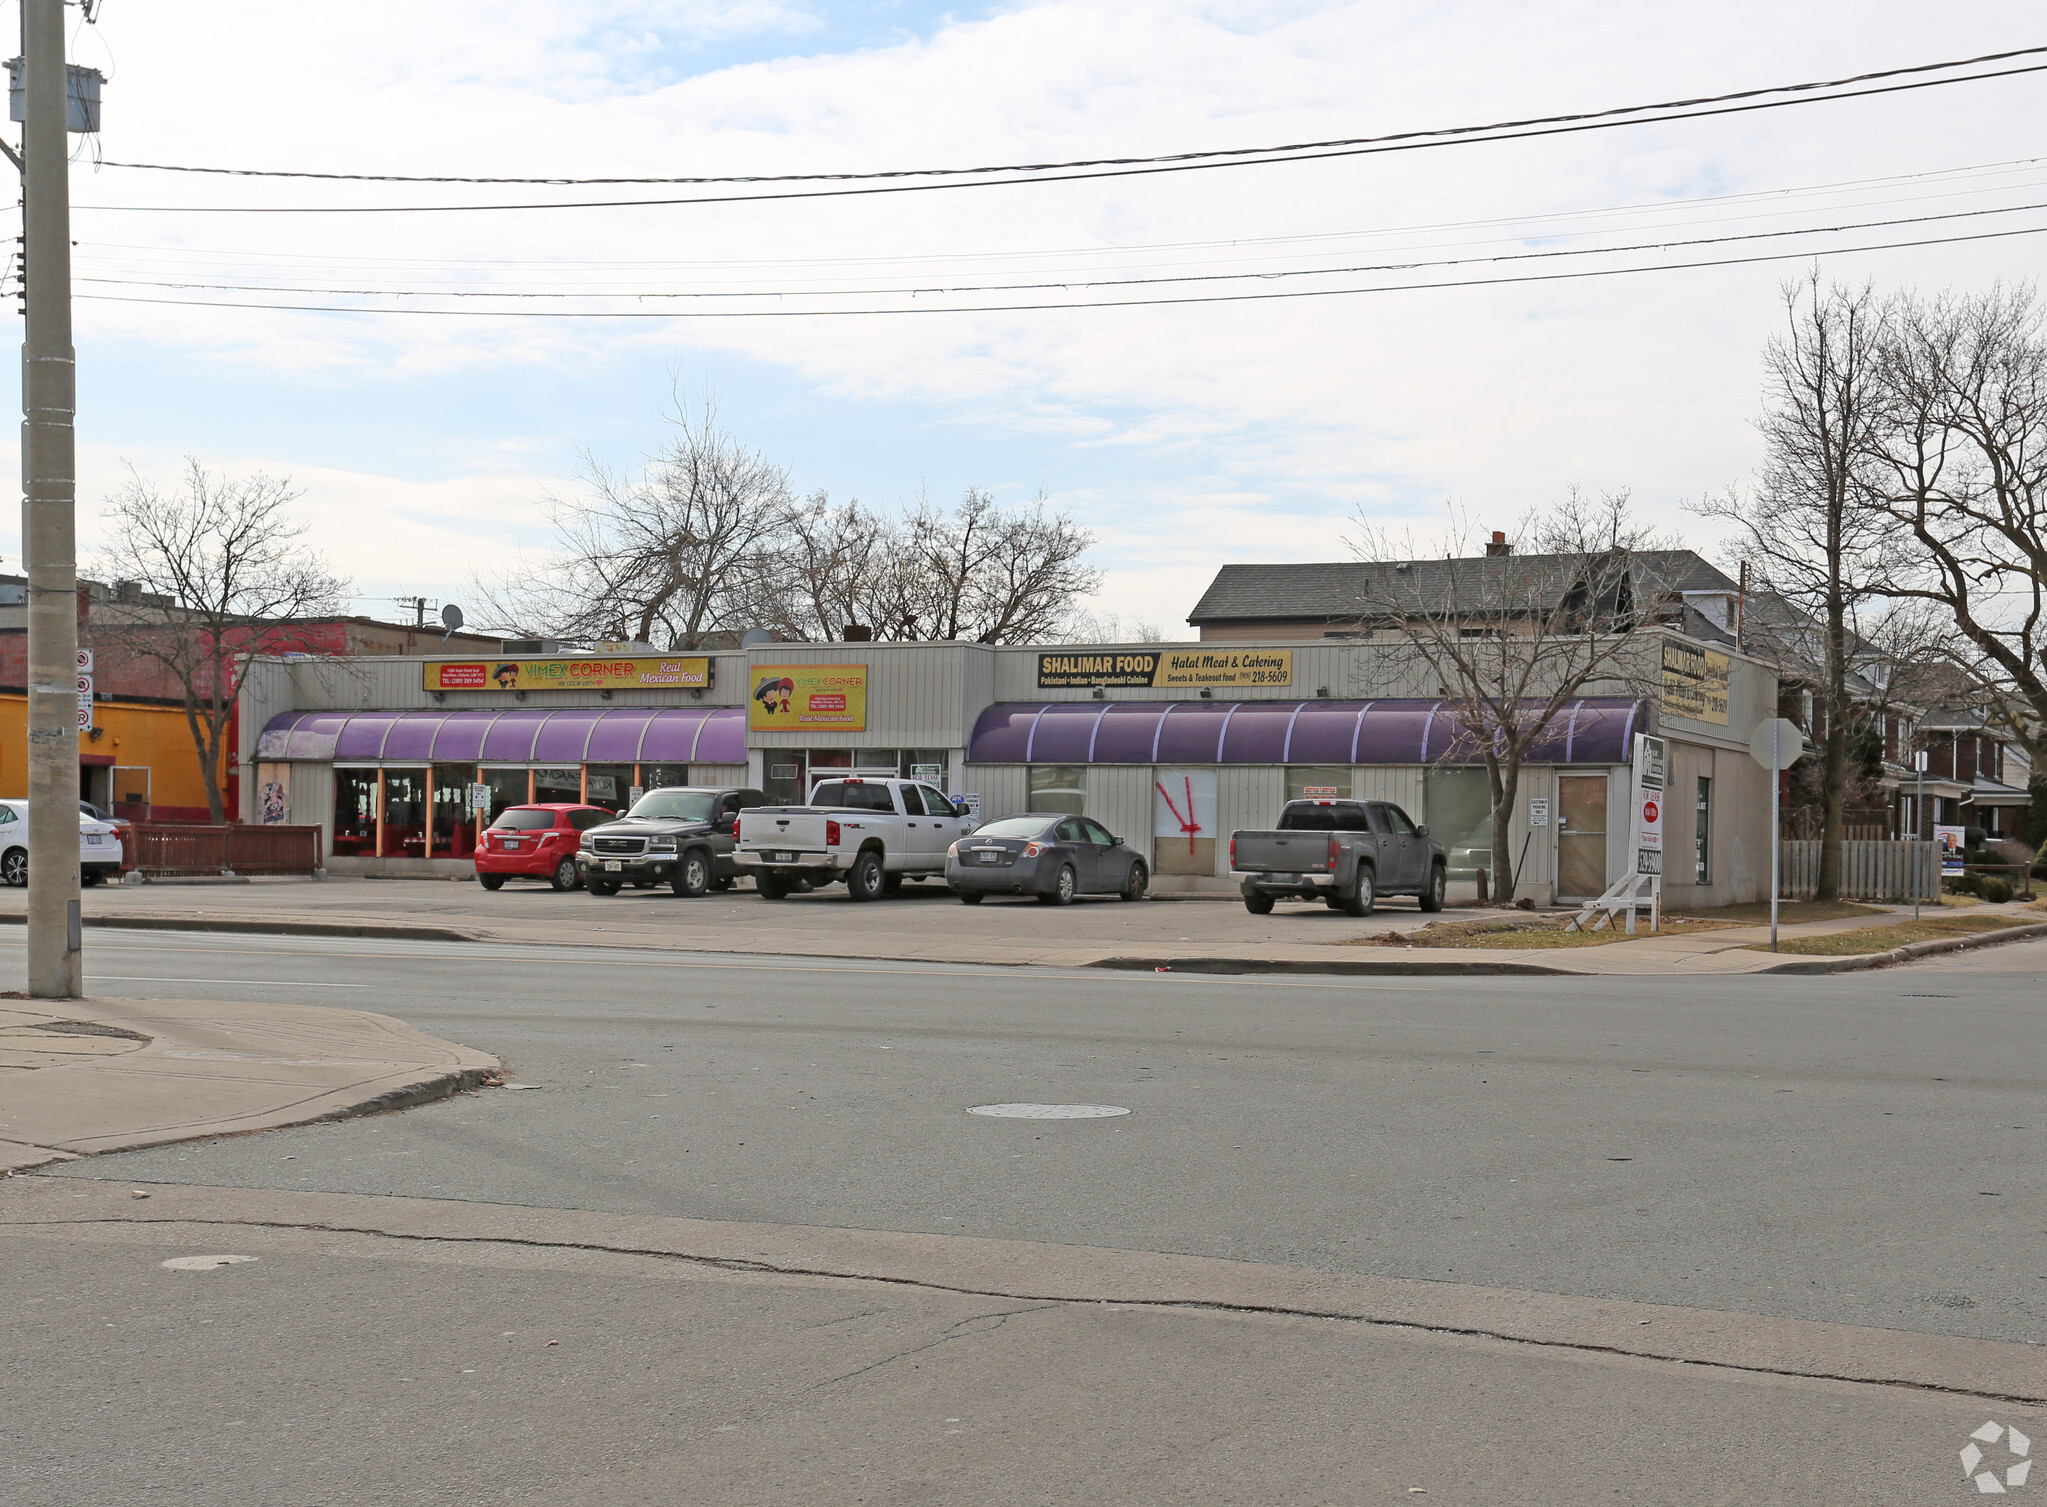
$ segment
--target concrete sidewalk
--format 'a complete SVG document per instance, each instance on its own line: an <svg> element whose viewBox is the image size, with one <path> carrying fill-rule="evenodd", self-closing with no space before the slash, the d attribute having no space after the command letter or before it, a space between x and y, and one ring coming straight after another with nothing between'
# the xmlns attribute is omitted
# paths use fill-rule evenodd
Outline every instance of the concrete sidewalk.
<svg viewBox="0 0 2047 1507"><path fill-rule="evenodd" d="M1031 966L1323 972L1335 974L1720 975L1869 966L1865 960L1782 957L1752 949L1769 938L1767 925L1651 937L1590 947L1509 949L1403 948L1354 945L1389 930L1412 931L1437 918L1398 898L1368 918L1351 918L1318 904L1281 904L1270 916L1252 916L1235 897L1136 904L1093 898L1063 909L997 900L968 910L937 886L906 886L899 896L862 906L836 888L770 904L746 889L683 901L663 890L600 897L515 885L493 894L465 881L334 879L223 884L124 884L85 892L88 926L620 947L712 953ZM1908 907L1880 915L1781 927L1784 939L1854 930L1910 917ZM26 909L22 891L0 890L0 923L18 920ZM1461 908L1442 914L1442 920L1505 919L1520 912ZM2014 912L2015 925L2047 918ZM1982 914L2003 914L2013 907L1981 907Z"/></svg>
<svg viewBox="0 0 2047 1507"><path fill-rule="evenodd" d="M360 1011L254 1003L92 1000L12 1002L0 1009L0 1175L92 1154L362 1114L437 1098L481 1083L500 1066L489 1054L438 1040L386 1016Z"/></svg>

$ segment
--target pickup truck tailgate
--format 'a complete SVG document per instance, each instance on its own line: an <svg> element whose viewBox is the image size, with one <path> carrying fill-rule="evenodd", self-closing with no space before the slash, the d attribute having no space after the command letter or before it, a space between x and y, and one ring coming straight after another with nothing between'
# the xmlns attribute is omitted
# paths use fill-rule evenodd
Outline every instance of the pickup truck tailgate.
<svg viewBox="0 0 2047 1507"><path fill-rule="evenodd" d="M781 852L817 854L826 851L827 818L823 813L801 809L768 807L741 812L736 838L738 851L759 853L764 857Z"/></svg>
<svg viewBox="0 0 2047 1507"><path fill-rule="evenodd" d="M1273 830L1269 831L1241 831L1235 834L1233 869L1240 872L1327 872L1330 866L1331 834L1327 832Z"/></svg>

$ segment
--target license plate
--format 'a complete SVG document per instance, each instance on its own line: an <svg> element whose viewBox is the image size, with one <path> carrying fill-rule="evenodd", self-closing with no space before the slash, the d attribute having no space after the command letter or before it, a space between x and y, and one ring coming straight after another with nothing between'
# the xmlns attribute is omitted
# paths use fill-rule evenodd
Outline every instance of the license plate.
<svg viewBox="0 0 2047 1507"><path fill-rule="evenodd" d="M1304 875L1296 873L1278 873L1268 875L1268 879L1274 882L1282 884L1297 885L1304 882Z"/></svg>
<svg viewBox="0 0 2047 1507"><path fill-rule="evenodd" d="M977 856L977 861L986 864L992 864L999 863L1001 855L998 851L978 851Z"/></svg>
<svg viewBox="0 0 2047 1507"><path fill-rule="evenodd" d="M768 855L771 862L778 862L785 863L794 862L796 856L793 852L783 851L777 851Z"/></svg>
<svg viewBox="0 0 2047 1507"><path fill-rule="evenodd" d="M622 863L617 860L606 860L603 864L604 871L609 872L622 872Z"/></svg>
<svg viewBox="0 0 2047 1507"><path fill-rule="evenodd" d="M103 841L103 836L95 834L88 834L86 840L89 845L100 845Z"/></svg>
<svg viewBox="0 0 2047 1507"><path fill-rule="evenodd" d="M504 848L509 851L519 851L521 847L521 843L517 841L507 840L503 844Z"/></svg>

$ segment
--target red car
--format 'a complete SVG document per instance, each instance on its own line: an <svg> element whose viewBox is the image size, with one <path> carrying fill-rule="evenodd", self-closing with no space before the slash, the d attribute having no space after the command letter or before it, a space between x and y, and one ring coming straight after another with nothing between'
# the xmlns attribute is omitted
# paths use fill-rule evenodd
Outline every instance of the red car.
<svg viewBox="0 0 2047 1507"><path fill-rule="evenodd" d="M478 880L486 890L498 890L509 876L548 879L555 890L564 891L580 887L575 858L583 831L617 820L615 813L601 808L577 804L553 803L506 807L486 831L473 856Z"/></svg>

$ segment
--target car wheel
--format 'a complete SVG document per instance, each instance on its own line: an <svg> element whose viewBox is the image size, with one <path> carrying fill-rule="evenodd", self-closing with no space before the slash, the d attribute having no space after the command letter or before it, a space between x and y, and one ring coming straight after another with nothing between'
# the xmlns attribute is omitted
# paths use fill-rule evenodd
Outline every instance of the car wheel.
<svg viewBox="0 0 2047 1507"><path fill-rule="evenodd" d="M985 897L982 893L974 892L965 892L958 895L959 900L965 905L979 905Z"/></svg>
<svg viewBox="0 0 2047 1507"><path fill-rule="evenodd" d="M1352 889L1343 896L1341 906L1345 914L1354 917L1369 916L1373 911L1376 899L1375 876L1372 870L1360 867Z"/></svg>
<svg viewBox="0 0 2047 1507"><path fill-rule="evenodd" d="M585 887L589 894L600 897L610 897L619 893L621 886L619 882L612 880L592 879L586 882Z"/></svg>
<svg viewBox="0 0 2047 1507"><path fill-rule="evenodd" d="M778 876L766 873L756 875L755 882L756 891L764 900L779 901L785 899L790 892L789 883Z"/></svg>
<svg viewBox="0 0 2047 1507"><path fill-rule="evenodd" d="M8 887L26 887L28 880L28 856L25 848L12 848L0 859L0 878Z"/></svg>
<svg viewBox="0 0 2047 1507"><path fill-rule="evenodd" d="M505 881L504 876L499 874L479 874L477 878L480 885L487 891L496 891L502 888Z"/></svg>
<svg viewBox="0 0 2047 1507"><path fill-rule="evenodd" d="M712 876L710 859L701 851L691 851L683 855L672 877L671 888L676 895L687 898L699 898L709 891Z"/></svg>
<svg viewBox="0 0 2047 1507"><path fill-rule="evenodd" d="M1274 898L1270 895L1261 893L1244 895L1244 903L1247 911L1255 915L1268 915L1274 910Z"/></svg>
<svg viewBox="0 0 2047 1507"><path fill-rule="evenodd" d="M1444 909L1447 884L1446 868L1439 863L1431 866L1431 880L1420 898L1420 909L1424 912L1439 912Z"/></svg>
<svg viewBox="0 0 2047 1507"><path fill-rule="evenodd" d="M1119 893L1121 899L1127 902L1135 902L1145 898L1148 886L1148 873L1145 865L1141 860L1132 863L1125 885Z"/></svg>
<svg viewBox="0 0 2047 1507"><path fill-rule="evenodd" d="M569 891L578 887L579 880L574 859L564 858L555 868L550 876L550 884L555 891Z"/></svg>
<svg viewBox="0 0 2047 1507"><path fill-rule="evenodd" d="M880 853L870 849L858 855L845 880L849 893L854 900L863 902L878 899L885 891L888 876Z"/></svg>
<svg viewBox="0 0 2047 1507"><path fill-rule="evenodd" d="M1064 906L1071 904L1077 889L1077 873L1071 865L1062 865L1056 877L1053 890L1047 894L1041 894L1038 898L1041 903Z"/></svg>

